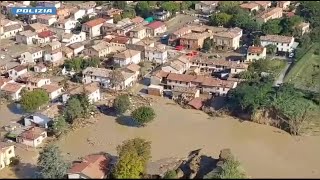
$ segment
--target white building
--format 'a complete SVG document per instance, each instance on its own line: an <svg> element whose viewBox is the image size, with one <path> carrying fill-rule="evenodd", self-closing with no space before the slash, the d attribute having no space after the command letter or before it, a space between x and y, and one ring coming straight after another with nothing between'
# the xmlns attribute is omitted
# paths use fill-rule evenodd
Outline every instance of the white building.
<svg viewBox="0 0 320 180"><path fill-rule="evenodd" d="M1 86L1 91L10 96L11 100L15 101L20 100L21 96L20 94L22 89L26 86L23 84L13 82L10 82L6 83L2 88Z"/></svg>
<svg viewBox="0 0 320 180"><path fill-rule="evenodd" d="M52 25L54 26L52 27L59 28L65 30L65 32L66 32L70 33L72 29L76 27L77 21L70 18L68 19L60 19Z"/></svg>
<svg viewBox="0 0 320 180"><path fill-rule="evenodd" d="M45 90L48 94L51 101L52 100L57 99L61 94L62 96L63 91L63 87L60 86L56 84L47 84L40 87Z"/></svg>
<svg viewBox="0 0 320 180"><path fill-rule="evenodd" d="M21 64L32 63L33 63L39 60L42 60L43 56L43 50L40 48L33 48L21 54L19 60Z"/></svg>
<svg viewBox="0 0 320 180"><path fill-rule="evenodd" d="M20 65L15 67L14 68L9 70L8 73L10 78L15 79L28 72L28 70L26 66Z"/></svg>
<svg viewBox="0 0 320 180"><path fill-rule="evenodd" d="M146 47L145 52L145 58L150 61L160 64L162 64L166 62L167 62L168 57L168 53L166 49L165 50L165 46L159 46L155 47Z"/></svg>
<svg viewBox="0 0 320 180"><path fill-rule="evenodd" d="M86 36L85 32L80 32L79 34L67 33L63 33L61 36L61 42L66 43L65 45L68 46L74 43L81 42L85 41L86 40Z"/></svg>
<svg viewBox="0 0 320 180"><path fill-rule="evenodd" d="M246 61L249 61L250 62L254 60L265 59L266 57L266 48L264 47L257 47L251 46L248 48Z"/></svg>
<svg viewBox="0 0 320 180"><path fill-rule="evenodd" d="M90 103L93 103L98 101L101 100L101 96L100 91L99 84L95 82L88 84L86 84L82 86L77 87L62 95L62 99L65 104L70 97L70 96L83 93L83 91L84 89L87 96Z"/></svg>
<svg viewBox="0 0 320 180"><path fill-rule="evenodd" d="M133 64L131 63L138 64L141 60L141 52L139 51L133 50L127 49L129 50L126 50L113 56L114 60L115 63L120 65L120 67L122 67L126 65Z"/></svg>
<svg viewBox="0 0 320 180"><path fill-rule="evenodd" d="M11 161L11 158L15 157L15 152L14 145L1 142L0 143L0 170L4 168L6 166L10 165Z"/></svg>
<svg viewBox="0 0 320 180"><path fill-rule="evenodd" d="M38 147L47 137L47 133L44 129L37 127L33 127L25 131L18 136L16 141L19 143L24 144L31 147Z"/></svg>
<svg viewBox="0 0 320 180"><path fill-rule="evenodd" d="M37 18L37 22L43 24L50 26L50 25L54 24L57 20L56 16L54 15L38 15Z"/></svg>
<svg viewBox="0 0 320 180"><path fill-rule="evenodd" d="M82 31L87 33L87 34L90 38L98 36L102 35L101 34L101 27L106 21L106 20L102 18L98 18L87 22L82 25Z"/></svg>
<svg viewBox="0 0 320 180"><path fill-rule="evenodd" d="M260 37L261 43L262 46L265 47L271 44L277 46L277 51L286 52L292 52L296 47L296 46L294 42L294 37L285 36L277 35L265 35L267 36L262 36Z"/></svg>
<svg viewBox="0 0 320 180"><path fill-rule="evenodd" d="M38 38L38 34L35 32L30 31L32 30L26 30L28 31L23 31L16 34L16 42L28 45L30 45L34 44L34 39L37 39Z"/></svg>

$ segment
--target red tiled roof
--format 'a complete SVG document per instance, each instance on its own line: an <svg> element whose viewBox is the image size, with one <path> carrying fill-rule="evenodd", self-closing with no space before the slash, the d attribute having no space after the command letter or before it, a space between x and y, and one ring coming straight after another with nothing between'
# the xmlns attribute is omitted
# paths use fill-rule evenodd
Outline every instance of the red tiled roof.
<svg viewBox="0 0 320 180"><path fill-rule="evenodd" d="M45 31L43 31L39 33L38 32L38 37L43 38L50 37L54 35L55 33L49 30Z"/></svg>
<svg viewBox="0 0 320 180"><path fill-rule="evenodd" d="M114 38L109 41L110 42L122 44L126 44L129 40L129 38L125 36L118 36Z"/></svg>
<svg viewBox="0 0 320 180"><path fill-rule="evenodd" d="M168 76L169 74L170 73L160 70L159 71L155 71L153 74L153 76L155 76L159 78L163 78Z"/></svg>
<svg viewBox="0 0 320 180"><path fill-rule="evenodd" d="M259 53L259 54L263 52L264 48L265 47L257 47L251 46L248 48L248 52L251 53Z"/></svg>
<svg viewBox="0 0 320 180"><path fill-rule="evenodd" d="M0 87L4 85L4 84L9 82L11 80L3 77L0 77Z"/></svg>
<svg viewBox="0 0 320 180"><path fill-rule="evenodd" d="M103 24L106 20L102 18L99 18L92 20L85 23L85 25L90 26L88 27L93 27L99 25L99 24Z"/></svg>
<svg viewBox="0 0 320 180"><path fill-rule="evenodd" d="M106 174L107 168L109 161L110 160L103 155L90 155L85 157L83 162L79 163L73 163L72 167L71 168L68 172L70 174L76 174L80 173L90 178L97 179L103 179Z"/></svg>
<svg viewBox="0 0 320 180"><path fill-rule="evenodd" d="M134 23L137 24L143 22L144 20L142 17L138 16L130 20Z"/></svg>
<svg viewBox="0 0 320 180"><path fill-rule="evenodd" d="M127 66L127 69L131 71L135 72L139 71L141 67L139 65L135 64L131 64Z"/></svg>
<svg viewBox="0 0 320 180"><path fill-rule="evenodd" d="M154 21L156 22L153 22L147 25L147 27L154 29L156 29L162 26L166 26L165 25L163 22L159 21Z"/></svg>
<svg viewBox="0 0 320 180"><path fill-rule="evenodd" d="M21 138L30 140L34 140L38 138L40 136L41 136L42 133L46 131L45 130L41 128L37 127L34 127L30 128L31 129L25 131L19 135Z"/></svg>
<svg viewBox="0 0 320 180"><path fill-rule="evenodd" d="M200 98L198 97L196 98L195 98L190 101L189 101L188 105L189 105L198 110L202 108L203 104L204 101Z"/></svg>

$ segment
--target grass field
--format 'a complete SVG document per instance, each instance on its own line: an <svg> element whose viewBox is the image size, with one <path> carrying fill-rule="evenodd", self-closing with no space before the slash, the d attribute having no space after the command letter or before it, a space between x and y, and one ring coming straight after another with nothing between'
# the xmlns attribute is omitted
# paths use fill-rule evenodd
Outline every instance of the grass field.
<svg viewBox="0 0 320 180"><path fill-rule="evenodd" d="M317 91L320 89L320 55L316 55L314 54L315 48L313 47L299 60L289 72L285 78L285 82L286 82L294 84L296 88L308 90Z"/></svg>

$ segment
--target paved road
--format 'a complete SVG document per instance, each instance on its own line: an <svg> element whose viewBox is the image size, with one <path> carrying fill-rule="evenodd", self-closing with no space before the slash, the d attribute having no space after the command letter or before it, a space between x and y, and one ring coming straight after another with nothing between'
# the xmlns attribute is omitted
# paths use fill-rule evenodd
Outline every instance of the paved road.
<svg viewBox="0 0 320 180"><path fill-rule="evenodd" d="M278 86L282 84L284 80L286 73L287 75L287 71L288 71L290 66L292 65L293 59L289 58L281 58L283 59L287 59L287 64L278 77L274 83L274 86ZM278 58L279 60L279 57L275 57L273 58Z"/></svg>

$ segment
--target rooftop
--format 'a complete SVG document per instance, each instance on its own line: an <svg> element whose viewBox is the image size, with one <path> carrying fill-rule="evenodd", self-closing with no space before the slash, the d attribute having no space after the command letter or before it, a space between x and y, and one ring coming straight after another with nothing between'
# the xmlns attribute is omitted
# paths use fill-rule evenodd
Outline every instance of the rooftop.
<svg viewBox="0 0 320 180"><path fill-rule="evenodd" d="M114 55L113 57L116 58L121 59L125 59L130 58L136 55L142 53L139 51L129 49L126 50L120 53Z"/></svg>
<svg viewBox="0 0 320 180"><path fill-rule="evenodd" d="M259 5L258 4L253 2L248 2L250 3L244 3L240 5L240 7L246 9L250 9L251 11L251 9L259 7Z"/></svg>
<svg viewBox="0 0 320 180"><path fill-rule="evenodd" d="M90 27L98 26L96 25L103 24L106 20L102 18L98 18L93 20L92 20L85 23L83 24Z"/></svg>
<svg viewBox="0 0 320 180"><path fill-rule="evenodd" d="M83 70L83 74L91 75L101 77L109 77L109 75L112 71L113 70L102 68L97 68L91 67L87 67L87 68Z"/></svg>
<svg viewBox="0 0 320 180"><path fill-rule="evenodd" d="M62 87L56 84L45 84L47 85L43 85L41 88L45 90L46 92L51 93L56 91L62 88Z"/></svg>
<svg viewBox="0 0 320 180"><path fill-rule="evenodd" d="M248 53L256 53L261 54L263 52L264 48L265 47L254 46L250 46L248 49Z"/></svg>
<svg viewBox="0 0 320 180"><path fill-rule="evenodd" d="M49 30L45 31L43 31L39 33L38 32L38 37L42 38L46 38L54 35L55 33Z"/></svg>
<svg viewBox="0 0 320 180"><path fill-rule="evenodd" d="M290 43L294 38L289 36L273 35L268 35L264 36L261 36L260 39L262 41L280 42L281 43Z"/></svg>
<svg viewBox="0 0 320 180"><path fill-rule="evenodd" d="M37 139L38 137L42 135L43 132L45 132L45 130L41 128L37 127L33 127L21 133L19 136L24 139L33 140Z"/></svg>
<svg viewBox="0 0 320 180"><path fill-rule="evenodd" d="M276 7L264 13L259 17L263 19L264 19L268 18L276 13L284 11L281 9L283 8Z"/></svg>
<svg viewBox="0 0 320 180"><path fill-rule="evenodd" d="M92 82L94 83L86 84L85 84L82 86L77 87L69 91L69 94L73 95L78 94L80 94L84 92L84 91L90 94L94 92L99 89L99 84L96 82Z"/></svg>
<svg viewBox="0 0 320 180"><path fill-rule="evenodd" d="M30 31L32 30L29 30L25 31L19 32L20 35L29 37L37 35L37 33Z"/></svg>
<svg viewBox="0 0 320 180"><path fill-rule="evenodd" d="M146 26L153 29L156 29L160 27L165 26L166 25L162 22L160 21L155 21L151 23Z"/></svg>

